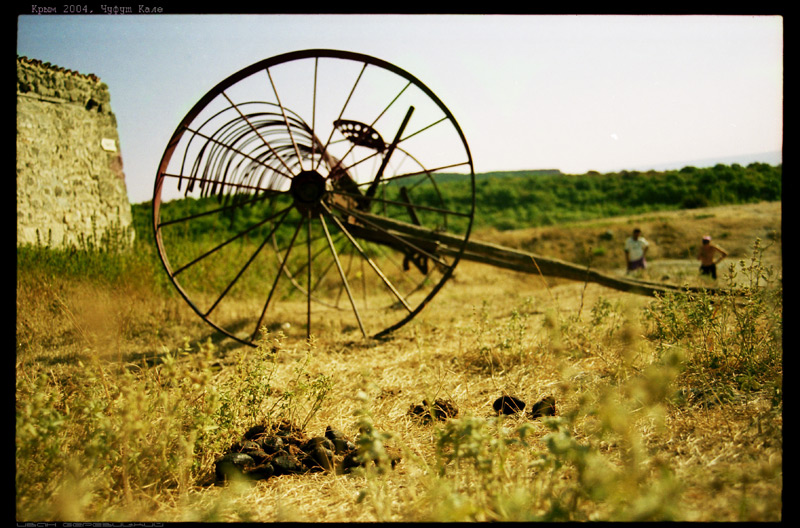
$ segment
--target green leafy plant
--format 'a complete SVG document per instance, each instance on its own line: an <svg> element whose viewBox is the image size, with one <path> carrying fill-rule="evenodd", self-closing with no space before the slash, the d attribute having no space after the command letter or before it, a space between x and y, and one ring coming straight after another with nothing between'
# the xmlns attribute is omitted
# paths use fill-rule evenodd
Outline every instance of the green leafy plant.
<svg viewBox="0 0 800 528"><path fill-rule="evenodd" d="M650 326L650 334L661 351L680 344L686 351L688 372L694 381L703 384L713 383L725 385L731 382L738 384L740 389L753 389L780 375L782 347L782 287L771 269L762 263L763 250L760 241L756 239L751 258L731 265L725 277L727 285L718 292L710 290L671 293L659 297L648 306L644 315Z"/></svg>

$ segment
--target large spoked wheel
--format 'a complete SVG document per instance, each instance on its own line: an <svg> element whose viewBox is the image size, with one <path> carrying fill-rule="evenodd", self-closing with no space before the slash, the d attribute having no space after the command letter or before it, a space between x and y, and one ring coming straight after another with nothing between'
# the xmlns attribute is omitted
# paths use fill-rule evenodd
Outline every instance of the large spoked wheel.
<svg viewBox="0 0 800 528"><path fill-rule="evenodd" d="M334 50L307 50L280 55L249 66L218 84L192 108L175 131L163 156L155 182L153 212L156 246L168 275L185 300L211 326L242 343L254 344L262 327L283 328L285 332L357 331L366 336L381 336L407 323L428 303L450 277L467 244L474 213L474 170L467 142L456 120L434 93L413 76L392 64L366 55ZM446 248L435 235L447 231Z"/></svg>

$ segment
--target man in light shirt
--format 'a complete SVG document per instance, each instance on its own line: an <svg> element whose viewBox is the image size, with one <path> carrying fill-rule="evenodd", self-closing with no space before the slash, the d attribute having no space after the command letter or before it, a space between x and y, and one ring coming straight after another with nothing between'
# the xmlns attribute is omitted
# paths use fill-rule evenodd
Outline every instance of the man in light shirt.
<svg viewBox="0 0 800 528"><path fill-rule="evenodd" d="M630 273L638 269L646 269L646 262L645 258L649 244L646 239L642 236L640 228L635 228L632 233L632 236L625 241L624 249L626 256L627 272Z"/></svg>

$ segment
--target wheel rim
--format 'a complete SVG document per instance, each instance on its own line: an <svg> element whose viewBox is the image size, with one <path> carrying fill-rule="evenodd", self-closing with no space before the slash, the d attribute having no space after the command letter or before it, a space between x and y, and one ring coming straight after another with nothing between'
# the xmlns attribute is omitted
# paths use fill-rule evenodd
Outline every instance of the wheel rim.
<svg viewBox="0 0 800 528"><path fill-rule="evenodd" d="M173 284L198 315L217 330L243 343L254 344L261 328L283 326L308 335L320 328L351 329L375 338L399 328L419 313L451 276L469 238L474 211L474 172L467 142L456 120L436 95L412 75L387 62L366 55L334 50L306 50L273 57L252 65L225 79L205 95L179 124L165 151L155 180L153 218L158 253ZM460 242L445 255L438 254L435 241L402 235L387 228L384 221L401 222L455 235ZM460 178L460 192L441 193L440 188Z"/></svg>

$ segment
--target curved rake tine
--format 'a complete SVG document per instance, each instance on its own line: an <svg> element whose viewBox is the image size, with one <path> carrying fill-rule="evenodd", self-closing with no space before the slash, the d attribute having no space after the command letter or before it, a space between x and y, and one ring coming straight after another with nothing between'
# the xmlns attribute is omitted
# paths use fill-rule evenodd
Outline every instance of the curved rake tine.
<svg viewBox="0 0 800 528"><path fill-rule="evenodd" d="M319 213L319 219L332 253L333 257L349 299L359 326L363 336L366 338L367 334L365 330L359 313L351 292L350 287L343 270L342 270L338 255L333 245L328 228L322 213Z"/></svg>
<svg viewBox="0 0 800 528"><path fill-rule="evenodd" d="M220 147L240 155L245 158L250 160L259 165L273 170L279 175L290 180L292 180L291 169L288 175L278 171L273 167L264 163L263 161L253 157L246 153L239 150L199 131L188 127L184 127L184 130L189 132L194 135L216 144ZM180 179L185 178L191 182L191 177L187 176L176 176ZM284 167L288 168L283 162ZM263 141L263 137L259 136Z"/></svg>
<svg viewBox="0 0 800 528"><path fill-rule="evenodd" d="M239 114L262 141L269 150L290 174L294 174L291 168L286 163L282 157L276 152L268 141L264 138L256 127L254 127L245 114L239 108L228 96L224 91L220 92L231 105Z"/></svg>

